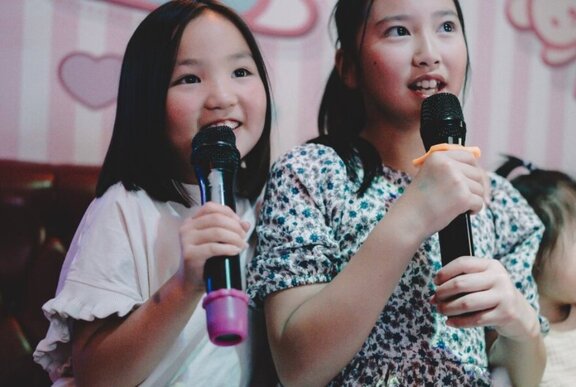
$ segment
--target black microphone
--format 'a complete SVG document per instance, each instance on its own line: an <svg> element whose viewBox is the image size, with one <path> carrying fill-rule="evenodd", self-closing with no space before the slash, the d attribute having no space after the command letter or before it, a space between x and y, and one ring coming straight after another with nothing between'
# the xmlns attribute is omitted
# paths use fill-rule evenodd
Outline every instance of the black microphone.
<svg viewBox="0 0 576 387"><path fill-rule="evenodd" d="M210 339L215 344L221 346L228 346L235 345L243 341L247 335L248 296L242 291L242 279L240 257L236 256L217 256L209 258L206 262L204 268L204 277L207 294L202 305L206 309L207 327ZM235 211L235 199L234 195L236 174L240 163L240 155L235 143L235 136L231 128L224 126L216 126L198 132L192 140L191 164L193 165L200 188L202 204L211 201L227 206Z"/></svg>
<svg viewBox="0 0 576 387"><path fill-rule="evenodd" d="M443 143L465 145L466 128L460 103L455 95L448 93L439 93L428 97L423 101L421 111L421 135L426 151L434 145ZM442 263L444 265L461 256L474 255L473 239L470 221L469 212L458 215L445 229L439 231L439 235Z"/></svg>

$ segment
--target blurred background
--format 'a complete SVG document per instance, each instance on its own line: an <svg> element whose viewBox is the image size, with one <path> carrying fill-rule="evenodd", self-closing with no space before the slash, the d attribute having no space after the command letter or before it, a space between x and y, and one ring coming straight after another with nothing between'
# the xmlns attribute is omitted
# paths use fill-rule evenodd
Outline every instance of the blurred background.
<svg viewBox="0 0 576 387"><path fill-rule="evenodd" d="M0 386L50 386L48 376L32 359L31 353L48 328L40 306L54 295L61 266L71 239L88 204L92 200L100 166L106 153L114 122L116 93L122 56L129 37L142 19L165 0L0 0L0 365ZM502 154L509 153L525 159L542 168L563 170L576 177L576 0L460 0L465 14L472 69L470 86L463 107L468 129L467 145L478 145L484 151L481 161L486 169L493 169L503 161ZM267 62L275 100L274 113L273 157L316 135L316 115L325 82L332 67L334 50L328 22L335 0L223 0L242 14L256 35Z"/></svg>
<svg viewBox="0 0 576 387"><path fill-rule="evenodd" d="M117 84L122 54L130 35L149 10L164 2L159 0L1 0L0 8L0 158L46 162L98 165L103 161L113 125ZM461 0L466 19L472 66L472 83L463 105L468 129L468 145L479 145L484 153L482 163L491 170L502 160L501 153L510 153L527 159L544 168L558 168L576 174L576 75L576 0ZM333 46L327 23L335 0L224 0L243 15L255 32L267 59L276 105L274 156L316 135L316 114L323 87L333 61Z"/></svg>

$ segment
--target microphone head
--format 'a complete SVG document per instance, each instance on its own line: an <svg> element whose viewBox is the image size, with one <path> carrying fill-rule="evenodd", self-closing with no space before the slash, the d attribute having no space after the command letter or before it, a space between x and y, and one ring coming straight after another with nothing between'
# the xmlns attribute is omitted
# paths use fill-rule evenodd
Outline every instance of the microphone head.
<svg viewBox="0 0 576 387"><path fill-rule="evenodd" d="M235 144L235 136L231 128L227 126L216 126L202 130L196 134L192 140L192 145L191 161L192 165L201 166L209 166L215 168L223 168L236 169L240 163L240 154Z"/></svg>
<svg viewBox="0 0 576 387"><path fill-rule="evenodd" d="M425 99L422 104L421 111L421 134L426 150L434 145L444 143L450 143L464 145L466 133L466 128L460 103L457 97L453 94L444 92L435 94Z"/></svg>

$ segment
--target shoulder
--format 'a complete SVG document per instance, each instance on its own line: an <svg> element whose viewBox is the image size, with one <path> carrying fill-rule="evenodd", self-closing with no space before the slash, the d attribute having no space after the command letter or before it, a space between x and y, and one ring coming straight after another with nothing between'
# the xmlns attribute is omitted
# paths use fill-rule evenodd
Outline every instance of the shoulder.
<svg viewBox="0 0 576 387"><path fill-rule="evenodd" d="M514 207L523 207L530 208L530 206L519 191L505 178L489 171L490 189L490 203L491 207L502 208L504 209Z"/></svg>
<svg viewBox="0 0 576 387"><path fill-rule="evenodd" d="M492 191L504 191L517 192L517 191L507 179L493 172L488 172L488 175Z"/></svg>
<svg viewBox="0 0 576 387"><path fill-rule="evenodd" d="M530 205L518 190L506 179L494 173L489 172L490 186L490 200L488 206L493 214L498 214L499 218L515 219L519 222L526 228L531 228L537 230L543 227L542 223Z"/></svg>
<svg viewBox="0 0 576 387"><path fill-rule="evenodd" d="M295 147L281 156L273 165L271 177L276 178L281 171L287 171L297 176L303 175L336 174L345 173L345 167L344 163L333 148L320 144L314 144L308 143Z"/></svg>
<svg viewBox="0 0 576 387"><path fill-rule="evenodd" d="M118 182L108 188L101 197L95 199L93 205L103 210L108 209L114 209L124 211L136 210L140 211L145 211L148 209L154 209L155 211L164 207L168 207L170 203L176 206L181 206L180 204L173 202L164 202L153 199L144 189L130 190L126 189L124 185L120 182Z"/></svg>
<svg viewBox="0 0 576 387"><path fill-rule="evenodd" d="M171 211L168 203L159 202L153 199L143 190L127 190L122 183L116 183L108 188L103 195L93 200L86 211L82 222L81 223L82 229L86 227L109 227L113 225L135 225L143 223L151 224L168 211Z"/></svg>
<svg viewBox="0 0 576 387"><path fill-rule="evenodd" d="M140 201L144 198L148 197L144 190L140 190L132 191L127 190L121 182L117 182L106 190L103 195L95 199L93 203L98 207L107 208L115 206L124 206L130 203L134 203Z"/></svg>

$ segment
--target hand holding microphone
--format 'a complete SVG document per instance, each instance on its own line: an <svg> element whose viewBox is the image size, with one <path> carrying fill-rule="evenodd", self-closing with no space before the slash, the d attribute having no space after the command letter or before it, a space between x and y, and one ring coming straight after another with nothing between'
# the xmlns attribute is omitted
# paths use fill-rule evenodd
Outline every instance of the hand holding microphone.
<svg viewBox="0 0 576 387"><path fill-rule="evenodd" d="M426 151L429 151L435 147L441 150L464 149L466 133L466 128L460 104L456 96L448 93L439 93L426 98L422 104L421 115L421 135ZM443 266L461 256L474 256L474 246L469 211L456 216L444 229L439 231L439 237L442 261ZM415 164L423 164L424 158L415 160ZM479 153L479 149L467 149L473 152Z"/></svg>
<svg viewBox="0 0 576 387"><path fill-rule="evenodd" d="M226 346L235 345L243 341L247 335L248 323L248 297L242 290L242 280L240 260L239 255L225 255L208 258L204 266L204 280L207 294L202 304L206 311L207 326L210 339L215 345ZM235 145L235 137L231 129L226 126L219 126L200 131L192 140L192 149L191 162L194 167L201 192L202 204L213 202L226 206L235 212L235 202L234 193L236 173L240 162L240 155Z"/></svg>

